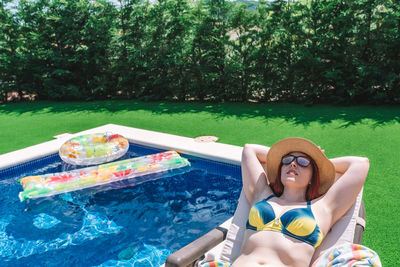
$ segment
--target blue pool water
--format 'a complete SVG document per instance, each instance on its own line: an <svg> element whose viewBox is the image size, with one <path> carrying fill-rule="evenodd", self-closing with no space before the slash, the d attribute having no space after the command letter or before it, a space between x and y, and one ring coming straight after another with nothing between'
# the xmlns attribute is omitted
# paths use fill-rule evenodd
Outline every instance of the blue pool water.
<svg viewBox="0 0 400 267"><path fill-rule="evenodd" d="M22 188L16 180L28 175L60 172L77 168L63 163L57 154L49 156L0 171L0 266L157 266L162 265L168 255L201 236L233 215L241 188L240 167L183 155L191 161L191 167L147 176L138 182L134 179L44 198L29 200L21 203L17 197ZM123 158L130 158L160 152L159 150L131 144L128 152Z"/></svg>

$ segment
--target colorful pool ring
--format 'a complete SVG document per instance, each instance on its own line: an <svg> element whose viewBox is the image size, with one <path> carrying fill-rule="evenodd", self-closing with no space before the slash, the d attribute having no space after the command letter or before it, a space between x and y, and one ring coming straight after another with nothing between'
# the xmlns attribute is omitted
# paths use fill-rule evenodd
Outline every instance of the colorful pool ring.
<svg viewBox="0 0 400 267"><path fill-rule="evenodd" d="M21 201L32 198L36 198L54 195L67 192L79 190L86 188L118 181L171 170L190 166L190 162L186 159L181 157L176 151L168 151L114 162L74 170L67 172L47 174L24 177L19 181L24 190L18 194Z"/></svg>
<svg viewBox="0 0 400 267"><path fill-rule="evenodd" d="M128 140L119 134L107 133L98 133L94 134L91 134L75 137L67 141L60 147L59 152L61 159L67 163L75 165L90 165L99 164L115 160L123 156L128 151L129 145Z"/></svg>

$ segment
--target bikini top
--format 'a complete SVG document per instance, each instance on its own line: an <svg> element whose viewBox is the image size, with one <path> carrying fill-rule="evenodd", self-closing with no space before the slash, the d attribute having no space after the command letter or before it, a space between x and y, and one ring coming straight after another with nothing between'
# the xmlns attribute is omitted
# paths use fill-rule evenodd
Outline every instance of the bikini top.
<svg viewBox="0 0 400 267"><path fill-rule="evenodd" d="M253 205L250 211L248 220L246 226L247 229L258 231L273 231L280 232L284 234L306 243L314 247L315 248L319 246L324 237L322 232L317 224L311 209L311 202L308 200L306 208L297 208L287 211L278 218L275 213L272 207L268 202L269 199L277 196L272 195L267 198Z"/></svg>

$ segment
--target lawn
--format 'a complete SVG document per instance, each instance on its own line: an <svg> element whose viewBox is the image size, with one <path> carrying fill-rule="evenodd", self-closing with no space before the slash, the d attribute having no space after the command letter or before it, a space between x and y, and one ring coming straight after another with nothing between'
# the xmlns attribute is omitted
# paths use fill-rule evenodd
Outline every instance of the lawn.
<svg viewBox="0 0 400 267"><path fill-rule="evenodd" d="M365 156L369 158L371 166L364 190L364 199L367 215L367 223L364 235L363 244L377 251L381 258L383 266L397 266L398 260L400 230L398 226L399 210L398 206L400 186L400 156L398 151L400 147L400 106L364 106L338 107L327 105L308 107L292 104L227 103L220 104L210 103L184 103L117 101L83 103L79 102L58 103L54 102L40 102L0 104L0 154L5 153L50 140L56 135L67 132L72 133L111 123L191 137L202 135L214 135L220 138L218 142L242 146L246 143L255 143L270 145L282 138L293 136L308 138L324 148L328 157L351 155Z"/></svg>

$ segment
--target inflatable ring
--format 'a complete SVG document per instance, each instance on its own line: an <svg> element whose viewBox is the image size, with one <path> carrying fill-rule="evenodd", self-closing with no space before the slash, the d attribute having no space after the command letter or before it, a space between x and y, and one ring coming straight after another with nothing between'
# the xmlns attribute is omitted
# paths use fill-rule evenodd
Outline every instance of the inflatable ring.
<svg viewBox="0 0 400 267"><path fill-rule="evenodd" d="M126 138L118 134L106 133L97 133L95 134L91 134L75 137L67 141L60 147L59 152L61 159L67 163L77 165L88 165L99 164L112 161L121 157L128 151L129 143Z"/></svg>

